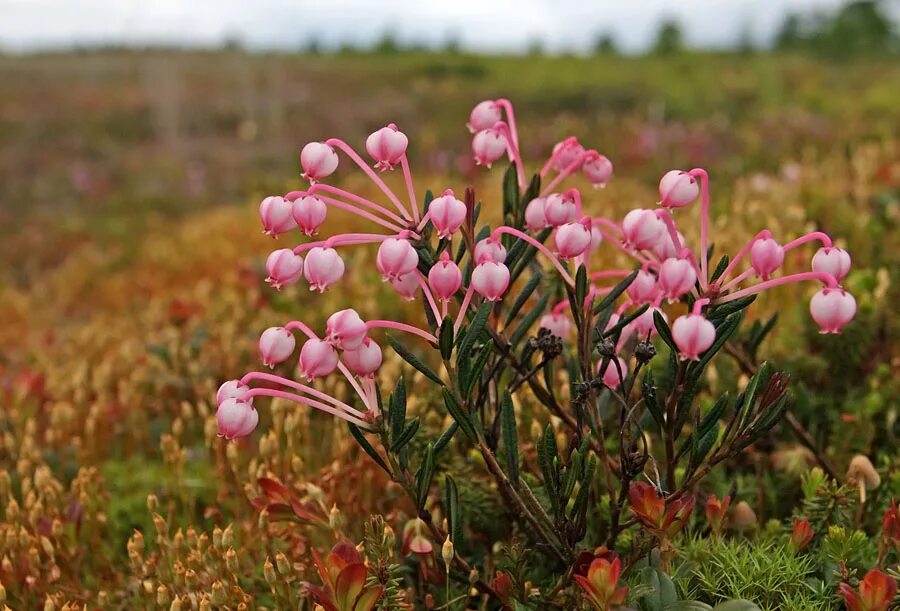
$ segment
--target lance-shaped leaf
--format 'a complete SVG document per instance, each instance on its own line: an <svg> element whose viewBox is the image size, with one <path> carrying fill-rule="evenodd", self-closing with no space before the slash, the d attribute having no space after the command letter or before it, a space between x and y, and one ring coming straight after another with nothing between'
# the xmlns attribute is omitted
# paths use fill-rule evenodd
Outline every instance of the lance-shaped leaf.
<svg viewBox="0 0 900 611"><path fill-rule="evenodd" d="M559 515L561 505L561 501L559 495L559 475L557 469L558 452L555 437L555 433L551 425L548 424L543 436L538 445L538 460L544 480L545 490L549 498L555 515Z"/></svg>
<svg viewBox="0 0 900 611"><path fill-rule="evenodd" d="M735 332L741 324L743 317L743 313L741 312L728 317L728 318L716 325L716 337L714 342L698 361L692 364L689 369L688 376L699 376L705 367L715 355L719 351Z"/></svg>
<svg viewBox="0 0 900 611"><path fill-rule="evenodd" d="M434 446L434 453L436 457L449 443L452 439L455 433L459 429L459 425L455 420L441 435L435 443Z"/></svg>
<svg viewBox="0 0 900 611"><path fill-rule="evenodd" d="M365 437L361 430L355 425L355 424L347 422L347 425L351 434L364 451L388 474L392 475L391 471L383 459Z"/></svg>
<svg viewBox="0 0 900 611"><path fill-rule="evenodd" d="M504 324L507 326L511 323L534 291L540 284L542 276L538 271L531 276L528 282L519 294L508 310L506 315Z"/></svg>
<svg viewBox="0 0 900 611"><path fill-rule="evenodd" d="M394 391L390 396L389 401L389 412L391 427L391 437L395 438L400 435L404 427L406 419L407 403L407 398L405 384L402 375L397 384Z"/></svg>
<svg viewBox="0 0 900 611"><path fill-rule="evenodd" d="M526 335L532 326L545 311L549 300L549 294L545 294L540 300L522 319L510 339L510 343L515 347Z"/></svg>
<svg viewBox="0 0 900 611"><path fill-rule="evenodd" d="M740 298L715 307L711 309L707 317L712 323L725 318L735 313L744 310L756 300L757 295L751 295L751 296Z"/></svg>
<svg viewBox="0 0 900 611"><path fill-rule="evenodd" d="M448 360L451 358L454 342L454 329L453 320L448 316L444 318L439 331L439 347L443 359Z"/></svg>
<svg viewBox="0 0 900 611"><path fill-rule="evenodd" d="M668 324L659 311L654 311L653 316L655 328L660 337L667 345L674 354L677 354L679 351L674 341Z"/></svg>
<svg viewBox="0 0 900 611"><path fill-rule="evenodd" d="M641 389L645 407L661 432L664 427L664 420L662 406L660 405L656 386L652 370L648 369L642 380Z"/></svg>
<svg viewBox="0 0 900 611"><path fill-rule="evenodd" d="M467 436L473 442L477 442L477 437L473 422L469 414L465 413L450 391L445 386L442 391L446 407L453 418Z"/></svg>
<svg viewBox="0 0 900 611"><path fill-rule="evenodd" d="M493 352L493 348L489 343L481 348L481 350L475 361L469 364L465 368L465 374L463 375L461 366L460 377L460 384L464 397L468 398L477 383L481 379L481 375L485 368L488 360Z"/></svg>
<svg viewBox="0 0 900 611"><path fill-rule="evenodd" d="M457 362L467 362L475 344L483 335L487 327L487 322L494 303L486 301L480 306L462 338L459 342L457 353Z"/></svg>
<svg viewBox="0 0 900 611"><path fill-rule="evenodd" d="M397 354L415 368L431 380L438 384L443 385L443 382L439 376L420 359L391 335L387 334L387 339Z"/></svg>
<svg viewBox="0 0 900 611"><path fill-rule="evenodd" d="M603 333L603 337L616 337L617 335L623 328L646 312L649 307L649 304L644 304L627 316L622 318L618 322ZM654 315L659 314L655 310Z"/></svg>
<svg viewBox="0 0 900 611"><path fill-rule="evenodd" d="M724 255L720 259L717 265L710 278L710 282L715 282L723 274L729 263L730 259L728 255Z"/></svg>
<svg viewBox="0 0 900 611"><path fill-rule="evenodd" d="M419 510L423 509L426 502L436 467L434 459L433 446L429 443L424 453L423 460L416 474L416 484L418 507Z"/></svg>
<svg viewBox="0 0 900 611"><path fill-rule="evenodd" d="M503 211L504 219L508 219L509 222L515 222L518 208L520 195L516 169L514 164L510 164L504 175L503 182Z"/></svg>
<svg viewBox="0 0 900 611"><path fill-rule="evenodd" d="M390 451L396 453L405 447L413 438L419 427L419 418L417 417L409 421L400 433L395 437L393 439L390 449Z"/></svg>
<svg viewBox="0 0 900 611"><path fill-rule="evenodd" d="M461 540L462 528L462 521L459 506L459 498L457 486L453 478L448 473L445 477L444 496L444 506L446 513L448 530L451 540L457 546Z"/></svg>
<svg viewBox="0 0 900 611"><path fill-rule="evenodd" d="M518 446L515 413L511 396L509 392L505 391L503 395L500 408L501 410L501 429L507 464L507 472L510 480L514 486L518 487L519 479L519 469Z"/></svg>

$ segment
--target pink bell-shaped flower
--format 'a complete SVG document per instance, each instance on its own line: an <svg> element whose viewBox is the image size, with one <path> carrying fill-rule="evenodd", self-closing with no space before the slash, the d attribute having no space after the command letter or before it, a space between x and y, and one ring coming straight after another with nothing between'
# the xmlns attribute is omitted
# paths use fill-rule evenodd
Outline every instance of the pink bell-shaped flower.
<svg viewBox="0 0 900 611"><path fill-rule="evenodd" d="M675 257L685 248L685 239L682 233L676 230L676 233L678 243L675 245L667 231L666 238L660 240L652 250L660 260L664 260Z"/></svg>
<svg viewBox="0 0 900 611"><path fill-rule="evenodd" d="M326 333L324 339L336 348L344 350L353 350L360 346L367 336L367 327L365 322L354 309L347 308L334 313L326 320Z"/></svg>
<svg viewBox="0 0 900 611"><path fill-rule="evenodd" d="M462 272L456 263L450 259L448 252L444 250L440 260L433 265L429 271L428 278L429 285L435 296L442 301L448 301L454 296L461 286L462 280Z"/></svg>
<svg viewBox="0 0 900 611"><path fill-rule="evenodd" d="M471 282L473 289L487 301L497 301L501 299L506 292L508 288L510 280L510 274L508 268L502 263L491 261L484 261L476 266L472 273Z"/></svg>
<svg viewBox="0 0 900 611"><path fill-rule="evenodd" d="M491 128L502 119L501 106L492 100L486 100L477 104L471 112L469 121L467 126L471 133L477 132Z"/></svg>
<svg viewBox="0 0 900 611"><path fill-rule="evenodd" d="M818 250L813 257L812 262L812 271L827 273L835 277L837 282L841 282L849 272L851 267L851 258L849 254L846 250L835 247L823 247Z"/></svg>
<svg viewBox="0 0 900 611"><path fill-rule="evenodd" d="M269 196L262 201L259 207L259 213L265 233L270 236L275 237L280 234L293 230L297 225L291 213L292 203L279 196Z"/></svg>
<svg viewBox="0 0 900 611"><path fill-rule="evenodd" d="M622 224L623 233L628 244L638 250L653 250L664 240L668 239L668 232L665 222L657 216L654 211L640 208L630 211L624 218Z"/></svg>
<svg viewBox="0 0 900 611"><path fill-rule="evenodd" d="M304 264L303 258L299 255L295 254L291 249L281 249L271 252L266 261L266 266L267 276L265 280L268 284L279 291L282 287L296 283L303 274Z"/></svg>
<svg viewBox="0 0 900 611"><path fill-rule="evenodd" d="M326 376L333 372L337 366L339 360L338 353L332 345L321 339L312 338L307 340L301 348L299 362L299 369L302 376L308 380L312 380L316 378Z"/></svg>
<svg viewBox="0 0 900 611"><path fill-rule="evenodd" d="M292 353L295 347L296 340L291 332L283 327L270 327L261 334L258 344L259 351L263 364L271 368L287 359Z"/></svg>
<svg viewBox="0 0 900 611"><path fill-rule="evenodd" d="M230 440L246 436L253 432L258 423L258 413L250 403L233 398L229 398L219 404L216 414L218 429L218 436Z"/></svg>
<svg viewBox="0 0 900 611"><path fill-rule="evenodd" d="M367 138L365 146L368 153L376 162L374 167L382 171L391 170L395 165L399 164L408 147L408 138L404 133L399 131L395 124L391 124L374 132Z"/></svg>
<svg viewBox="0 0 900 611"><path fill-rule="evenodd" d="M547 227L548 223L546 217L545 209L546 205L546 198L538 197L533 199L527 204L524 215L526 228L530 231L534 232L538 232Z"/></svg>
<svg viewBox="0 0 900 611"><path fill-rule="evenodd" d="M216 401L217 405L228 399L236 399L241 397L251 390L249 386L241 383L240 380L230 380L223 383L219 388L216 395ZM252 404L253 400L252 397L244 401Z"/></svg>
<svg viewBox="0 0 900 611"><path fill-rule="evenodd" d="M548 225L555 227L567 223L575 221L578 211L573 197L567 194L561 194L556 193L548 195L545 202L544 210L545 218Z"/></svg>
<svg viewBox="0 0 900 611"><path fill-rule="evenodd" d="M452 190L447 190L439 197L431 201L428 207L428 213L432 223L438 233L438 237L443 238L448 238L462 226L466 219L467 209L465 203L455 197Z"/></svg>
<svg viewBox="0 0 900 611"><path fill-rule="evenodd" d="M610 359L606 361L606 367L603 366L605 359L601 359L597 366L597 372L601 377L604 385L611 389L615 390L626 377L628 372L627 363L620 357L616 356L615 358L619 365L618 370L616 364ZM621 371L621 380L620 377L620 369Z"/></svg>
<svg viewBox="0 0 900 611"><path fill-rule="evenodd" d="M580 221L567 223L557 227L554 234L554 242L558 256L564 259L569 259L582 255L587 252L591 244L592 238L590 226L590 217L585 217Z"/></svg>
<svg viewBox="0 0 900 611"><path fill-rule="evenodd" d="M830 288L826 287L815 293L810 302L810 313L815 322L819 325L821 334L838 334L855 316L857 309L856 299L848 292L841 288Z"/></svg>
<svg viewBox="0 0 900 611"><path fill-rule="evenodd" d="M500 263L504 263L507 255L507 251L500 240L489 236L475 244L474 251L474 258L477 263L487 261L491 261Z"/></svg>
<svg viewBox="0 0 900 611"><path fill-rule="evenodd" d="M694 286L697 280L696 270L688 259L672 257L663 261L659 268L658 283L664 297L671 302L676 300L691 290Z"/></svg>
<svg viewBox="0 0 900 611"><path fill-rule="evenodd" d="M784 260L784 250L782 246L772 238L760 238L755 241L751 247L750 254L751 266L763 280L767 280L773 272L777 270L782 264Z"/></svg>
<svg viewBox="0 0 900 611"><path fill-rule="evenodd" d="M656 276L650 272L642 269L637 274L635 278L626 290L626 293L631 300L637 304L641 304L653 302L659 295L659 288Z"/></svg>
<svg viewBox="0 0 900 611"><path fill-rule="evenodd" d="M548 329L554 335L562 339L566 339L571 335L573 328L573 322L568 316L561 312L550 312L543 315L539 322L539 327Z"/></svg>
<svg viewBox="0 0 900 611"><path fill-rule="evenodd" d="M578 142L576 138L572 137L564 140L556 144L553 149L553 154L555 155L554 168L558 171L562 171L575 163L585 152L584 147Z"/></svg>
<svg viewBox="0 0 900 611"><path fill-rule="evenodd" d="M343 361L352 372L361 377L370 377L377 371L382 362L382 351L379 345L367 336L358 347L352 350L343 350Z"/></svg>
<svg viewBox="0 0 900 611"><path fill-rule="evenodd" d="M663 320L668 321L666 314L660 308L651 306L642 314L629 323L623 331L623 335L628 335L635 334L640 341L655 337L658 333L655 324L654 313L658 313L662 316Z"/></svg>
<svg viewBox="0 0 900 611"><path fill-rule="evenodd" d="M303 170L302 177L314 183L330 175L337 169L339 160L337 154L331 146L323 142L310 142L304 146L301 151L300 158L301 166Z"/></svg>
<svg viewBox="0 0 900 611"><path fill-rule="evenodd" d="M415 270L419 261L418 255L411 243L407 240L402 238L386 238L379 246L376 257L376 266L381 273L385 281L398 278Z"/></svg>
<svg viewBox="0 0 900 611"><path fill-rule="evenodd" d="M602 155L597 155L589 158L582 163L582 171L584 175L592 184L596 188L604 188L611 177L613 173L613 166L610 160L606 157Z"/></svg>
<svg viewBox="0 0 900 611"><path fill-rule="evenodd" d="M508 140L504 130L495 126L490 128L479 131L474 135L472 142L472 151L475 159L476 165L482 165L490 169L493 162L497 161L506 154L508 146Z"/></svg>
<svg viewBox="0 0 900 611"><path fill-rule="evenodd" d="M310 284L310 290L315 290L321 293L329 286L340 280L345 270L345 265L342 259L335 249L330 247L314 247L308 251L304 267L304 276Z"/></svg>
<svg viewBox="0 0 900 611"><path fill-rule="evenodd" d="M416 272L411 272L388 280L394 289L404 300L410 301L414 300L420 287L418 278Z"/></svg>
<svg viewBox="0 0 900 611"><path fill-rule="evenodd" d="M305 235L310 236L315 235L319 226L325 221L327 214L327 207L324 201L315 195L305 195L294 201L292 209L292 216L297 225Z"/></svg>
<svg viewBox="0 0 900 611"><path fill-rule="evenodd" d="M664 175L659 184L660 205L670 208L680 208L688 205L694 201L699 195L699 184L696 178L686 172L679 170L671 170Z"/></svg>
<svg viewBox="0 0 900 611"><path fill-rule="evenodd" d="M677 318L671 328L672 336L683 360L699 360L700 354L706 351L715 341L716 333L714 325L701 315L692 313Z"/></svg>

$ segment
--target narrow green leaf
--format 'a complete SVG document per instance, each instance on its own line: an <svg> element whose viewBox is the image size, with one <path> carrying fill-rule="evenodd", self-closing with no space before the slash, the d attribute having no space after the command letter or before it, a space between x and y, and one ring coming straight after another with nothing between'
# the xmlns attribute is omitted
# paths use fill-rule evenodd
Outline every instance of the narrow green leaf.
<svg viewBox="0 0 900 611"><path fill-rule="evenodd" d="M463 431L469 438L472 442L476 442L477 438L474 426L469 415L465 413L454 397L446 387L442 387L442 391L446 407L451 415Z"/></svg>
<svg viewBox="0 0 900 611"><path fill-rule="evenodd" d="M516 168L514 164L510 164L504 175L503 182L503 216L511 221L515 221L520 196Z"/></svg>
<svg viewBox="0 0 900 611"><path fill-rule="evenodd" d="M727 406L729 399L729 395L726 391L716 402L709 412L704 416L699 425L698 430L700 434L704 433L718 422Z"/></svg>
<svg viewBox="0 0 900 611"><path fill-rule="evenodd" d="M515 413L511 396L509 392L505 390L501 403L501 429L503 441L507 462L507 472L510 480L516 488L518 487L519 479L519 469L518 446Z"/></svg>
<svg viewBox="0 0 900 611"><path fill-rule="evenodd" d="M485 331L492 307L494 303L486 301L478 309L471 323L466 329L465 334L459 342L457 353L457 362L464 362L468 360L472 349L477 341L480 339Z"/></svg>
<svg viewBox="0 0 900 611"><path fill-rule="evenodd" d="M434 448L434 453L436 457L449 443L452 439L455 433L459 429L459 425L455 420L441 435L435 443Z"/></svg>
<svg viewBox="0 0 900 611"><path fill-rule="evenodd" d="M400 435L404 428L406 418L407 404L407 398L405 384L402 375L397 384L394 391L390 396L389 401L389 411L391 426L391 436L394 440Z"/></svg>
<svg viewBox="0 0 900 611"><path fill-rule="evenodd" d="M665 319L664 319L659 311L654 311L653 318L654 316L654 325L661 339L667 344L674 354L678 354L678 349L672 336L671 331Z"/></svg>
<svg viewBox="0 0 900 611"><path fill-rule="evenodd" d="M419 427L419 418L416 417L409 421L399 435L398 434L391 444L390 451L396 453L405 447L413 438Z"/></svg>
<svg viewBox="0 0 900 611"><path fill-rule="evenodd" d="M527 314L523 317L510 339L510 342L514 348L527 334L532 326L537 320L546 310L550 295L546 293L534 307L530 309Z"/></svg>
<svg viewBox="0 0 900 611"><path fill-rule="evenodd" d="M642 380L641 389L644 400L645 407L661 431L664 426L664 419L661 405L660 405L654 378L652 371L648 369Z"/></svg>
<svg viewBox="0 0 900 611"><path fill-rule="evenodd" d="M424 507L434 474L435 468L433 446L429 443L424 453L423 461L416 474L416 484L418 507L420 511Z"/></svg>
<svg viewBox="0 0 900 611"><path fill-rule="evenodd" d="M729 255L724 255L720 259L710 279L710 282L714 282L722 275L729 264L730 260Z"/></svg>
<svg viewBox="0 0 900 611"><path fill-rule="evenodd" d="M462 527L462 523L459 505L459 496L457 486L453 478L447 473L445 480L444 504L447 515L448 531L452 542L458 546L461 539Z"/></svg>
<svg viewBox="0 0 900 611"><path fill-rule="evenodd" d="M454 324L452 318L448 316L443 319L439 333L439 346L442 357L446 360L450 360L454 344Z"/></svg>
<svg viewBox="0 0 900 611"><path fill-rule="evenodd" d="M482 349L475 361L467 365L467 371L465 379L460 375L460 386L464 397L468 399L477 382L481 381L481 376L493 351L492 345L486 344Z"/></svg>
<svg viewBox="0 0 900 611"><path fill-rule="evenodd" d="M756 300L757 295L740 298L723 304L710 309L707 318L712 322L723 319L737 312L744 310Z"/></svg>
<svg viewBox="0 0 900 611"><path fill-rule="evenodd" d="M587 270L584 264L582 264L577 267L575 282L575 298L580 307L575 310L581 311L587 295L588 283Z"/></svg>
<svg viewBox="0 0 900 611"><path fill-rule="evenodd" d="M619 296L627 289L637 276L639 270L635 270L617 284L602 300L595 305L593 311L595 314L612 305Z"/></svg>
<svg viewBox="0 0 900 611"><path fill-rule="evenodd" d="M407 362L434 382L443 386L443 382L440 377L416 356L391 335L387 335L387 339L395 351Z"/></svg>
<svg viewBox="0 0 900 611"><path fill-rule="evenodd" d="M351 434L357 442L362 448L388 475L392 475L391 471L383 459L365 437L362 431L355 424L347 422L347 424Z"/></svg>
<svg viewBox="0 0 900 611"><path fill-rule="evenodd" d="M731 337L741 324L744 314L740 312L729 317L717 327L715 341L699 360L691 365L689 375L699 375L709 362Z"/></svg>

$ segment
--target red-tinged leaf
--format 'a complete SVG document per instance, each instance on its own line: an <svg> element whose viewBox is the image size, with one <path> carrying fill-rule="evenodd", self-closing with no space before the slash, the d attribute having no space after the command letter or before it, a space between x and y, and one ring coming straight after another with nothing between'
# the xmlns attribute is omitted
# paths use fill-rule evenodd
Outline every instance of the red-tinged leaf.
<svg viewBox="0 0 900 611"><path fill-rule="evenodd" d="M595 609L599 611L603 611L603 609L600 605L599 597L600 593L597 589L595 585L586 578L579 575L574 575L577 584L584 590L585 598L591 605Z"/></svg>
<svg viewBox="0 0 900 611"><path fill-rule="evenodd" d="M302 520L312 522L320 521L321 517L303 505L300 501L295 498L291 498L290 504L295 516Z"/></svg>
<svg viewBox="0 0 900 611"><path fill-rule="evenodd" d="M269 514L271 521L284 521L293 519L294 513L290 506L283 503L270 503L266 506L266 510Z"/></svg>
<svg viewBox="0 0 900 611"><path fill-rule="evenodd" d="M329 592L322 588L305 582L304 586L304 590L311 596L315 603L324 607L326 611L341 611L334 603Z"/></svg>
<svg viewBox="0 0 900 611"><path fill-rule="evenodd" d="M270 478L262 477L258 479L258 484L270 499L277 502L289 503L291 496L290 490L285 486L279 482Z"/></svg>
<svg viewBox="0 0 900 611"><path fill-rule="evenodd" d="M341 570L337 577L335 585L335 600L340 611L353 611L356 600L364 587L367 574L367 569L363 563L356 563L348 565Z"/></svg>
<svg viewBox="0 0 900 611"><path fill-rule="evenodd" d="M364 591L360 593L355 602L353 609L353 611L372 611L382 596L384 591L384 587L380 585L365 589Z"/></svg>
<svg viewBox="0 0 900 611"><path fill-rule="evenodd" d="M334 580L330 573L328 566L322 560L318 553L314 548L312 550L313 559L318 573L324 584L332 590L334 589Z"/></svg>
<svg viewBox="0 0 900 611"><path fill-rule="evenodd" d="M268 497L259 495L251 499L251 504L257 511L265 509L269 505L269 501Z"/></svg>

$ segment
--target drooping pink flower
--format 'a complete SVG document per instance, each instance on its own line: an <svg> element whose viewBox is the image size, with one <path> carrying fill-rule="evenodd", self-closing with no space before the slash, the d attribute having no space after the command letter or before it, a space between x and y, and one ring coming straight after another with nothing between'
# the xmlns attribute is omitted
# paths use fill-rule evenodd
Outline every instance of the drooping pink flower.
<svg viewBox="0 0 900 611"><path fill-rule="evenodd" d="M635 278L625 291L628 297L637 304L641 304L653 302L659 295L659 288L656 276L651 272L641 269L637 274Z"/></svg>
<svg viewBox="0 0 900 611"><path fill-rule="evenodd" d="M527 204L524 215L526 228L530 231L534 232L538 232L547 227L548 225L545 212L546 198L538 197L533 199Z"/></svg>
<svg viewBox="0 0 900 611"><path fill-rule="evenodd" d="M690 261L685 258L669 258L662 262L659 269L658 283L664 297L671 302L676 300L691 290L694 286L697 280L696 272Z"/></svg>
<svg viewBox="0 0 900 611"><path fill-rule="evenodd" d="M400 162L408 147L408 138L404 133L399 131L393 123L368 135L365 147L369 155L376 161L375 168L381 171L390 170Z"/></svg>
<svg viewBox="0 0 900 611"><path fill-rule="evenodd" d="M495 126L477 132L474 136L472 142L472 151L477 165L482 165L490 169L493 162L497 161L506 154L508 146L508 140L504 131Z"/></svg>
<svg viewBox="0 0 900 611"><path fill-rule="evenodd" d="M782 264L784 260L784 250L782 246L772 238L760 238L755 241L751 247L750 254L751 266L755 271L763 280L767 280L773 272L777 270Z"/></svg>
<svg viewBox="0 0 900 611"><path fill-rule="evenodd" d="M308 380L312 380L316 378L326 376L333 372L337 366L339 360L338 353L332 345L321 339L312 338L307 340L301 348L299 362L299 370L302 376Z"/></svg>
<svg viewBox="0 0 900 611"><path fill-rule="evenodd" d="M654 313L658 313L662 316L663 320L668 321L667 315L659 308L651 306L642 314L629 323L623 331L623 335L628 336L634 333L642 341L646 339L655 337L658 333L655 324Z"/></svg>
<svg viewBox="0 0 900 611"><path fill-rule="evenodd" d="M664 221L658 217L654 211L640 208L631 211L623 218L622 229L627 243L634 248L640 250L653 250L658 247L663 240L669 240L667 228Z"/></svg>
<svg viewBox="0 0 900 611"><path fill-rule="evenodd" d="M679 170L671 170L664 175L659 184L660 205L671 208L680 208L688 205L696 199L699 194L699 184L697 180L687 172Z"/></svg>
<svg viewBox="0 0 900 611"><path fill-rule="evenodd" d="M294 201L292 209L292 216L297 225L308 237L317 234L317 228L325 221L327 214L327 207L324 201L315 195L306 195Z"/></svg>
<svg viewBox="0 0 900 611"><path fill-rule="evenodd" d="M378 369L382 362L382 351L379 345L375 341L367 336L358 347L352 350L343 350L343 361L351 371L361 377L365 377L372 376Z"/></svg>
<svg viewBox="0 0 900 611"><path fill-rule="evenodd" d="M569 338L573 328L573 323L570 318L561 312L550 312L543 315L539 323L539 327L548 329L554 335L562 339Z"/></svg>
<svg viewBox="0 0 900 611"><path fill-rule="evenodd" d="M830 274L840 283L849 272L851 267L851 258L849 254L846 250L835 247L823 247L818 250L813 257L812 262L812 270L818 272L822 272Z"/></svg>
<svg viewBox="0 0 900 611"><path fill-rule="evenodd" d="M492 261L500 263L504 263L507 255L507 251L500 240L489 236L476 243L474 249L474 258L477 264L486 261Z"/></svg>
<svg viewBox="0 0 900 611"><path fill-rule="evenodd" d="M419 258L415 249L407 239L393 237L384 240L380 245L377 252L376 265L385 281L396 279L415 270L418 264Z"/></svg>
<svg viewBox="0 0 900 611"><path fill-rule="evenodd" d="M510 279L510 274L508 268L502 263L491 261L484 261L476 266L472 273L471 282L473 289L487 301L497 301L501 299L505 293L509 285Z"/></svg>
<svg viewBox="0 0 900 611"><path fill-rule="evenodd" d="M219 388L216 395L217 406L227 399L234 399L242 397L246 393L250 391L250 386L241 383L240 380L230 380L223 383ZM253 398L251 397L245 401L252 404Z"/></svg>
<svg viewBox="0 0 900 611"><path fill-rule="evenodd" d="M339 160L337 154L331 146L323 142L310 142L303 147L300 156L301 166L303 170L302 177L313 183L332 174L337 168Z"/></svg>
<svg viewBox="0 0 900 611"><path fill-rule="evenodd" d="M568 194L553 193L546 197L544 208L545 219L548 225L555 227L575 220L577 215L577 208L574 199Z"/></svg>
<svg viewBox="0 0 900 611"><path fill-rule="evenodd" d="M666 237L658 242L656 246L652 250L660 260L665 260L669 258L676 257L682 251L686 244L684 236L680 231L676 231L677 240L678 240L677 246L673 242L671 238L667 233Z"/></svg>
<svg viewBox="0 0 900 611"><path fill-rule="evenodd" d="M606 361L606 367L603 367L604 359L601 359L597 366L597 372L601 377L604 384L609 388L614 390L620 386L619 370L611 359ZM621 371L621 379L624 380L628 372L627 363L619 356L615 357Z"/></svg>
<svg viewBox="0 0 900 611"><path fill-rule="evenodd" d="M270 327L261 334L258 344L259 351L263 364L271 368L287 359L292 353L295 347L296 340L291 332L283 327Z"/></svg>
<svg viewBox="0 0 900 611"><path fill-rule="evenodd" d="M279 291L283 287L296 283L303 274L304 264L303 258L299 255L295 254L291 249L281 249L271 252L266 261L267 278L265 280L268 284Z"/></svg>
<svg viewBox="0 0 900 611"><path fill-rule="evenodd" d="M280 196L270 196L263 199L259 207L259 213L265 233L273 237L292 230L297 226L291 213L292 208L292 204Z"/></svg>
<svg viewBox="0 0 900 611"><path fill-rule="evenodd" d="M582 172L595 188L603 188L612 176L613 172L613 166L610 160L606 157L602 155L597 155L586 160L582 165Z"/></svg>
<svg viewBox="0 0 900 611"><path fill-rule="evenodd" d="M443 301L447 301L451 299L460 288L462 281L462 272L455 262L451 260L446 250L439 261L435 263L429 271L428 278L429 286L437 298Z"/></svg>
<svg viewBox="0 0 900 611"><path fill-rule="evenodd" d="M591 226L591 240L589 248L590 252L592 252L596 250L602 245L604 238L603 234L599 228L595 226Z"/></svg>
<svg viewBox="0 0 900 611"><path fill-rule="evenodd" d="M342 259L335 249L330 247L313 247L307 254L304 269L304 276L310 284L310 290L316 290L321 293L329 286L340 280L345 270L345 265Z"/></svg>
<svg viewBox="0 0 900 611"><path fill-rule="evenodd" d="M857 310L857 304L855 298L848 292L841 288L830 288L826 287L815 293L810 302L810 313L815 322L819 325L821 334L837 334L841 332L842 328L854 318Z"/></svg>
<svg viewBox="0 0 900 611"><path fill-rule="evenodd" d="M501 108L494 100L486 100L477 104L471 112L469 121L467 126L471 133L477 132L491 128L502 119Z"/></svg>
<svg viewBox="0 0 900 611"><path fill-rule="evenodd" d="M216 414L218 429L218 436L230 440L246 436L253 432L258 423L258 413L250 403L233 398L229 398L219 404Z"/></svg>
<svg viewBox="0 0 900 611"><path fill-rule="evenodd" d="M440 238L448 238L460 228L465 221L467 212L465 203L455 197L452 190L447 190L439 197L431 201L428 207L429 216L433 225L437 231Z"/></svg>
<svg viewBox="0 0 900 611"><path fill-rule="evenodd" d="M414 300L420 287L418 278L415 272L411 272L389 280L390 284L399 295L405 300L410 301Z"/></svg>
<svg viewBox="0 0 900 611"><path fill-rule="evenodd" d="M365 322L354 309L347 308L334 313L326 320L326 333L324 339L336 348L344 350L352 350L358 348L363 342L367 335L367 327Z"/></svg>
<svg viewBox="0 0 900 611"><path fill-rule="evenodd" d="M553 149L553 153L556 157L555 158L554 166L556 170L561 171L565 169L577 161L579 157L583 155L585 151L584 147L578 142L576 138L572 137L562 141L556 144Z"/></svg>
<svg viewBox="0 0 900 611"><path fill-rule="evenodd" d="M716 334L714 325L701 315L691 313L677 318L671 328L672 336L683 360L699 360L700 354L706 351L714 342Z"/></svg>
<svg viewBox="0 0 900 611"><path fill-rule="evenodd" d="M591 244L592 237L590 227L590 217L585 217L580 221L563 224L557 227L554 234L554 242L557 253L562 259L568 259L582 255L587 251Z"/></svg>

